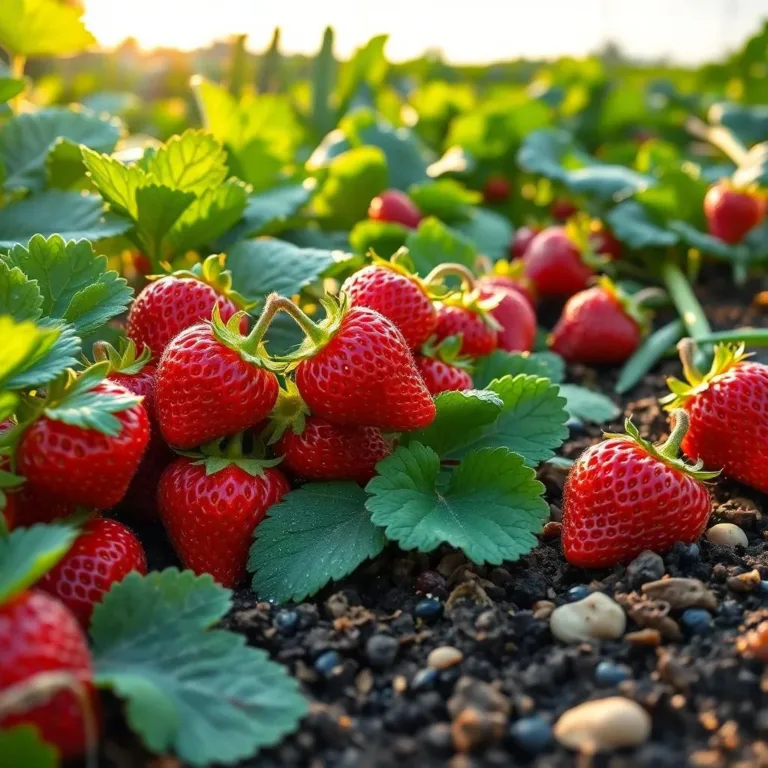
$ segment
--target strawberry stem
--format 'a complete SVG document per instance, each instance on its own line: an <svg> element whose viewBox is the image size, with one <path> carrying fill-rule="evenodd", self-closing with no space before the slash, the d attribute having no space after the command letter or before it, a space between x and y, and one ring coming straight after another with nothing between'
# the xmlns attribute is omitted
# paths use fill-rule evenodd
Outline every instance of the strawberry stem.
<svg viewBox="0 0 768 768"><path fill-rule="evenodd" d="M689 417L685 410L681 409L677 409L672 412L672 417L674 421L674 426L667 440L657 449L659 454L665 458L671 460L676 460L679 456L682 441L687 433L689 426Z"/></svg>
<svg viewBox="0 0 768 768"><path fill-rule="evenodd" d="M704 376L696 365L694 361L697 350L696 342L690 338L683 338L677 345L685 377L691 385L695 386L703 382Z"/></svg>
<svg viewBox="0 0 768 768"><path fill-rule="evenodd" d="M295 304L291 300L276 293L272 293L268 296L263 310L253 328L242 344L242 349L251 354L255 354L276 314L281 311L291 316L310 340L317 345L322 345L329 339L326 331L313 321Z"/></svg>
<svg viewBox="0 0 768 768"><path fill-rule="evenodd" d="M243 454L243 444L244 432L240 431L229 438L224 446L223 457L230 459L242 458Z"/></svg>
<svg viewBox="0 0 768 768"><path fill-rule="evenodd" d="M438 281L447 276L454 276L460 278L462 285L462 289L466 292L471 292L474 288L475 282L475 278L472 272L466 267L462 265L453 263L447 263L436 266L424 279L424 284L429 285Z"/></svg>

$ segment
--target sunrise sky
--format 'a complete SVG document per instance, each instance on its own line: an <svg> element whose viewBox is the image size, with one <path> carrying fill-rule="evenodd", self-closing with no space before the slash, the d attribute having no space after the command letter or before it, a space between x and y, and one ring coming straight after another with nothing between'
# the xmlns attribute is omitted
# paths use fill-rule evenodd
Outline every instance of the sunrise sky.
<svg viewBox="0 0 768 768"><path fill-rule="evenodd" d="M630 55L654 57L668 54L678 61L693 62L715 59L739 45L768 18L768 0L129 0L85 0L87 24L103 45L112 47L128 36L136 37L144 49L165 45L190 50L238 32L249 34L249 46L256 51L265 47L275 26L281 26L283 47L287 53L316 51L325 25L331 24L336 30L336 52L343 57L374 34L390 33L387 53L394 61L418 55L430 48L441 48L449 60L461 63L520 57L551 57L564 54L583 55L601 46L608 38L617 41Z"/></svg>

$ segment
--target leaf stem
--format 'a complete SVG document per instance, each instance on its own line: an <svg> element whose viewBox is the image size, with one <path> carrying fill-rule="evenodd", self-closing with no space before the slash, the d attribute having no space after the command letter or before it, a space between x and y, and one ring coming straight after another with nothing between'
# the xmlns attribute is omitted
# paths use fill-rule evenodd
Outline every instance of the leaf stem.
<svg viewBox="0 0 768 768"><path fill-rule="evenodd" d="M240 431L229 438L226 443L223 453L223 457L233 459L242 458L243 454L243 444L244 432Z"/></svg>
<svg viewBox="0 0 768 768"><path fill-rule="evenodd" d="M672 418L674 421L674 426L668 438L663 445L657 449L660 455L668 459L673 460L678 459L682 441L687 433L689 426L689 418L687 413L682 409L677 409L672 412Z"/></svg>
<svg viewBox="0 0 768 768"><path fill-rule="evenodd" d="M295 304L291 300L276 293L272 293L268 296L262 312L253 328L242 344L242 349L251 354L255 353L276 314L281 311L292 317L312 343L320 347L328 341L328 333L308 316Z"/></svg>
<svg viewBox="0 0 768 768"><path fill-rule="evenodd" d="M705 337L697 340L702 343L743 342L750 346L764 347L768 345L768 329L756 328L750 328L739 328L728 331L716 331Z"/></svg>
<svg viewBox="0 0 768 768"><path fill-rule="evenodd" d="M696 365L694 360L697 350L697 344L692 338L683 338L677 346L685 377L691 384L696 385L703 381L703 375Z"/></svg>
<svg viewBox="0 0 768 768"><path fill-rule="evenodd" d="M663 281L673 303L690 335L696 340L711 335L712 330L703 308L696 297L688 281L677 264L667 260L663 265L661 272Z"/></svg>
<svg viewBox="0 0 768 768"><path fill-rule="evenodd" d="M475 284L475 278L473 273L466 267L462 265L453 263L447 263L436 266L424 279L424 284L429 285L438 281L447 276L453 276L458 277L461 281L463 289L467 292L473 291Z"/></svg>

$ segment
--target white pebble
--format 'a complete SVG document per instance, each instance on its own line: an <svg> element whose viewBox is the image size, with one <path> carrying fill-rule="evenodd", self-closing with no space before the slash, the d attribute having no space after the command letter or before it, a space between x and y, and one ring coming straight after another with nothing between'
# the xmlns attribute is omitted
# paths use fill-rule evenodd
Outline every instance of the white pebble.
<svg viewBox="0 0 768 768"><path fill-rule="evenodd" d="M579 601L562 605L553 611L550 618L550 630L555 637L565 643L578 643L596 639L617 639L624 634L626 627L626 616L622 608L604 593L596 592Z"/></svg>
<svg viewBox="0 0 768 768"><path fill-rule="evenodd" d="M651 731L651 719L647 711L634 701L616 696L584 703L565 712L557 722L554 728L554 736L560 744L571 749L586 752L603 751L627 747L633 747L642 744L649 738Z"/></svg>
<svg viewBox="0 0 768 768"><path fill-rule="evenodd" d="M427 666L439 670L447 669L460 663L463 659L463 653L456 648L451 646L444 646L433 649L427 657Z"/></svg>
<svg viewBox="0 0 768 768"><path fill-rule="evenodd" d="M731 523L720 523L713 526L707 531L706 536L711 543L718 545L731 547L748 545L748 538L742 529Z"/></svg>

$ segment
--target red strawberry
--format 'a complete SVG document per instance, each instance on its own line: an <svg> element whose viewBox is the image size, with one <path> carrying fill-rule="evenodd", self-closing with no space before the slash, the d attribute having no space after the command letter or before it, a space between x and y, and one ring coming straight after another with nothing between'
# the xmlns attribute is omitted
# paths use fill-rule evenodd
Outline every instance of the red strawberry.
<svg viewBox="0 0 768 768"><path fill-rule="evenodd" d="M416 363L419 371L428 389L433 396L445 391L454 391L467 390L473 388L473 381L468 371L470 359L460 354L462 341L460 337L455 336L445 338L437 345L430 343L424 345L420 355L416 357Z"/></svg>
<svg viewBox="0 0 768 768"><path fill-rule="evenodd" d="M592 249L596 254L605 256L612 260L617 260L621 258L623 250L622 243L614 236L612 232L603 226L599 229L591 234L589 239Z"/></svg>
<svg viewBox="0 0 768 768"><path fill-rule="evenodd" d="M135 341L128 339L119 351L108 343L101 341L94 344L94 360L99 361L106 361L109 365L108 379L115 382L136 395L143 397L142 403L151 421L155 420L154 396L156 365L152 361L151 349L146 345L138 357Z"/></svg>
<svg viewBox="0 0 768 768"><path fill-rule="evenodd" d="M373 198L368 211L368 215L371 220L386 222L398 223L410 229L416 229L422 219L422 214L413 201L403 192L393 189L382 192L379 196Z"/></svg>
<svg viewBox="0 0 768 768"><path fill-rule="evenodd" d="M17 471L26 478L30 487L65 502L103 510L113 506L122 499L146 448L150 433L149 419L143 406L123 387L109 380L98 380L105 370L102 363L83 374L69 386L62 402L50 402L48 408L24 432L18 445L17 458ZM94 419L94 413L99 413L103 430L66 423L58 418L62 415L68 419L80 403L89 419Z"/></svg>
<svg viewBox="0 0 768 768"><path fill-rule="evenodd" d="M37 587L59 599L78 620L83 627L87 629L94 608L115 583L120 582L129 572L136 571L142 574L147 574L146 555L140 542L131 530L119 522L105 518L97 517L88 521L66 555L38 582Z"/></svg>
<svg viewBox="0 0 768 768"><path fill-rule="evenodd" d="M48 673L63 673L71 676L73 684L83 686L93 709L98 705L92 686L92 669L90 653L85 635L74 617L59 601L40 591L30 590L14 597L0 607L0 696L13 687L33 686L38 676ZM4 728L27 724L37 727L43 740L54 746L64 758L77 758L85 752L87 745L87 730L83 704L74 690L66 689L55 693L50 697L24 711L0 719L0 725ZM98 720L96 711L93 719Z"/></svg>
<svg viewBox="0 0 768 768"><path fill-rule="evenodd" d="M530 304L520 291L514 288L500 287L498 283L482 279L478 281L481 299L491 299L501 294L502 298L490 312L500 327L497 338L498 348L509 352L524 351L529 351L533 348L536 332L536 315Z"/></svg>
<svg viewBox="0 0 768 768"><path fill-rule="evenodd" d="M505 202L509 197L511 192L511 188L508 180L502 176L492 176L487 179L483 189L483 196L486 203L491 204L500 204Z"/></svg>
<svg viewBox="0 0 768 768"><path fill-rule="evenodd" d="M295 373L295 382L302 397L313 414L335 423L373 426L390 431L407 431L424 428L435 418L435 406L416 368L413 356L401 332L393 323L376 311L365 307L348 307L346 294L342 294L339 301L328 296L323 302L327 317L320 323L315 323L290 301L276 295L269 298L262 319L278 311L285 311L295 319L307 336L306 342L293 357L298 361Z"/></svg>
<svg viewBox="0 0 768 768"><path fill-rule="evenodd" d="M709 233L727 243L738 244L746 234L763 220L765 213L764 201L756 194L736 188L726 181L721 181L710 187L704 199L704 212L708 221Z"/></svg>
<svg viewBox="0 0 768 768"><path fill-rule="evenodd" d="M528 247L536 235L541 231L541 227L535 226L523 226L518 229L510 245L510 254L513 259L518 259L523 257Z"/></svg>
<svg viewBox="0 0 768 768"><path fill-rule="evenodd" d="M202 321L210 319L214 306L218 307L222 320L226 322L241 309L249 308L244 299L231 289L231 274L223 269L224 255L215 255L207 258L203 264L197 266L197 271L181 271L152 282L144 288L134 301L128 315L127 334L136 344L138 348L148 347L157 360L169 342L183 330ZM245 334L248 320L244 314L240 321L240 331Z"/></svg>
<svg viewBox="0 0 768 768"><path fill-rule="evenodd" d="M148 446L140 464L119 507L120 512L132 521L149 522L159 522L159 514L156 491L161 475L165 469L178 455L168 446L156 427L151 434Z"/></svg>
<svg viewBox="0 0 768 768"><path fill-rule="evenodd" d="M241 319L235 314L225 327L215 311L212 323L200 323L184 330L168 345L159 363L156 377L155 398L158 422L163 436L170 445L185 449L247 429L266 417L276 402L279 386L258 336L242 336L238 331Z"/></svg>
<svg viewBox="0 0 768 768"><path fill-rule="evenodd" d="M645 550L662 551L668 549L677 541L694 542L704 530L711 510L710 494L703 482L718 473L701 472L701 463L691 467L678 458L680 445L689 423L684 412L676 412L675 428L665 444L657 447L642 439L631 421L626 422L627 435L606 435L607 439L584 452L572 466L564 487L563 522L562 536L564 552L568 562L579 567L602 568L629 561Z"/></svg>
<svg viewBox="0 0 768 768"><path fill-rule="evenodd" d="M377 258L374 264L365 267L347 279L340 289L348 295L351 306L369 307L390 320L399 328L411 349L418 349L434 331L437 321L437 314L429 294L427 283L419 278L405 265L407 251L400 251L392 257L391 263Z"/></svg>
<svg viewBox="0 0 768 768"><path fill-rule="evenodd" d="M550 207L550 213L555 220L562 223L578 212L578 208L573 203L566 199L562 198L557 198L552 203Z"/></svg>
<svg viewBox="0 0 768 768"><path fill-rule="evenodd" d="M135 251L132 255L133 268L138 275L145 277L150 274L152 268L150 260L145 254L140 251Z"/></svg>
<svg viewBox="0 0 768 768"><path fill-rule="evenodd" d="M603 278L598 285L575 294L566 302L562 314L549 339L550 348L568 361L589 364L620 364L627 360L638 347L647 331L648 317L633 300L622 292L607 278Z"/></svg>
<svg viewBox="0 0 768 768"><path fill-rule="evenodd" d="M438 322L435 331L435 336L440 340L453 336L461 336L462 340L460 354L476 357L486 355L497 348L499 325L490 313L491 307L495 307L501 297L495 291L492 299L484 299L480 291L475 290L469 293L463 293L452 296L437 305Z"/></svg>
<svg viewBox="0 0 768 768"><path fill-rule="evenodd" d="M269 462L230 457L230 462L223 464L220 456L215 458L218 466L212 466L205 457L199 459L182 457L173 462L164 472L158 488L158 500L163 522L173 545L184 566L198 574L209 573L224 587L235 587L245 579L247 561L255 527L263 520L268 509L279 501L291 488L280 470L268 466Z"/></svg>
<svg viewBox="0 0 768 768"><path fill-rule="evenodd" d="M726 475L768 494L768 376L768 366L748 361L743 346L719 345L715 348L715 357L710 370L706 375L697 370L692 361L695 347L687 340L679 345L687 382L669 378L668 384L673 393L664 400L669 408L684 408L690 419L690 427L682 444L684 453L712 468L722 468Z"/></svg>
<svg viewBox="0 0 768 768"><path fill-rule="evenodd" d="M587 287L588 280L594 275L593 270L583 262L580 250L563 227L549 227L537 235L530 244L524 256L525 275L534 283L538 295L545 297L568 297Z"/></svg>

